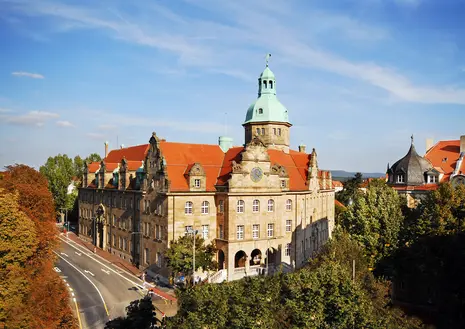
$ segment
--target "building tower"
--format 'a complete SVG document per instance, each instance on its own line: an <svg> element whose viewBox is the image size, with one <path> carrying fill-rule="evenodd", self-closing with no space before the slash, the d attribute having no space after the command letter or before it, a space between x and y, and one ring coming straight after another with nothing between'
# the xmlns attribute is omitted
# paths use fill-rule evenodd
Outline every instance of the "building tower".
<svg viewBox="0 0 465 329"><path fill-rule="evenodd" d="M276 95L276 80L274 75L268 66L268 60L271 54L266 55L266 67L258 79L258 98L248 109L243 125L245 132L245 144L249 143L255 135L258 135L267 147L282 150L287 153L289 152L290 138L290 131L291 123L289 122L287 109L281 104Z"/></svg>

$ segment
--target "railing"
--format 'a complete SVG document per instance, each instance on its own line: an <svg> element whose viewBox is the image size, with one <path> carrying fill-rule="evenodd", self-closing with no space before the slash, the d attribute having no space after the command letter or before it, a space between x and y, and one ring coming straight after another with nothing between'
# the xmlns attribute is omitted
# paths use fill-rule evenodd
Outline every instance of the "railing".
<svg viewBox="0 0 465 329"><path fill-rule="evenodd" d="M212 275L208 277L208 282L211 283L219 283L224 282L227 276L227 271L226 269L222 269Z"/></svg>

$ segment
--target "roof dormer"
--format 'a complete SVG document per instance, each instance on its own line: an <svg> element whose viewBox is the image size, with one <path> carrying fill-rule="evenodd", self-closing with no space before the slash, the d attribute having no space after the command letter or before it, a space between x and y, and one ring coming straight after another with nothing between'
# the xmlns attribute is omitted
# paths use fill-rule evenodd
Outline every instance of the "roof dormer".
<svg viewBox="0 0 465 329"><path fill-rule="evenodd" d="M206 191L206 174L204 169L200 163L194 163L190 169L188 169L187 178L189 183L189 187L190 191Z"/></svg>

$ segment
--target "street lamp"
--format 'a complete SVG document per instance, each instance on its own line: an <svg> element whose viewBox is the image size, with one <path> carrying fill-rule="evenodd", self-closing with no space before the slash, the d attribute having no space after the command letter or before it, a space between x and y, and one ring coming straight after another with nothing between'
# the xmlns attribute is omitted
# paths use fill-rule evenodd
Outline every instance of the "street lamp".
<svg viewBox="0 0 465 329"><path fill-rule="evenodd" d="M194 230L193 228L189 228L187 231L188 234L192 234L193 238L193 266L192 281L192 285L195 285L195 241L196 235L198 232L198 230Z"/></svg>

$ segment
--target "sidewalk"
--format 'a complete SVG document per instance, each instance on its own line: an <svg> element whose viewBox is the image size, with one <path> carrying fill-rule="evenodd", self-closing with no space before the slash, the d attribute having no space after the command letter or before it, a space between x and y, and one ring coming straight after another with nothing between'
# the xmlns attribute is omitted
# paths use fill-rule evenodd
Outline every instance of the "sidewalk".
<svg viewBox="0 0 465 329"><path fill-rule="evenodd" d="M90 243L79 238L76 234L72 232L68 232L68 238L72 241L79 245L102 258L110 263L119 267L123 270L131 274L140 278L143 271L139 269L131 264L112 254L108 252L98 248L96 248L96 252L94 253L94 246ZM177 311L177 300L174 293L174 290L170 289L161 289L157 287L152 287L148 289L152 291L157 295L167 301L166 304L163 300L161 305L156 304L156 306L160 306L160 309L165 309L168 311L164 313L172 313L175 305ZM64 233L60 235L66 240L66 234Z"/></svg>

